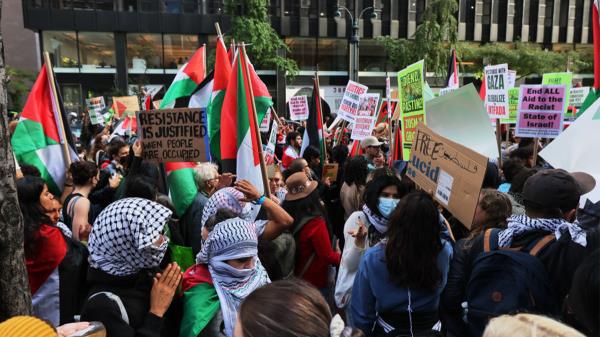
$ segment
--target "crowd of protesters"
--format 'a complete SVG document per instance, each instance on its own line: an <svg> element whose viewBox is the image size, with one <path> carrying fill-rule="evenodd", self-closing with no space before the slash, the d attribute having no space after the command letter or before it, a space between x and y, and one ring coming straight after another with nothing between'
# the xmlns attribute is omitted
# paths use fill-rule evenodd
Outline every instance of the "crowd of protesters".
<svg viewBox="0 0 600 337"><path fill-rule="evenodd" d="M110 137L108 127L82 148L80 161L71 163L62 195L53 195L35 167L21 163L17 186L19 202L24 221L25 257L34 314L37 318L16 317L0 324L0 334L47 329L64 337L100 321L110 337L148 336L215 337L301 336L312 337L341 336L487 336L600 336L600 308L599 245L600 205L589 203L580 206L580 197L595 186L590 175L554 169L538 157L534 163L534 146L544 146L528 139L510 139L502 149L502 168L490 159L472 224L462 224L405 176L406 164L389 165L388 124L378 125L378 134L361 141L362 154L348 155L351 144L345 135L326 137L327 161L339 164L337 178L323 176L320 150L310 147L302 151L302 126L290 123L280 133L275 156L282 160L267 169L271 197L264 196L250 183L223 172L216 163L199 163L194 169L194 179L198 194L184 214L178 217L171 201L181 196L169 195L160 166L143 160L141 143L133 137ZM258 216L251 210L260 204Z"/></svg>

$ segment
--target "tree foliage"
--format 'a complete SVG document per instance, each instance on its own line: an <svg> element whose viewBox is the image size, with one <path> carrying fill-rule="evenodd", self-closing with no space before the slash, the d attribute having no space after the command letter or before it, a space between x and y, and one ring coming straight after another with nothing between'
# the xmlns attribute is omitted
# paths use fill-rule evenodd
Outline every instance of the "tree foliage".
<svg viewBox="0 0 600 337"><path fill-rule="evenodd" d="M545 73L566 71L569 64L569 71L577 73L592 72L593 64L591 52L571 50L563 52L559 52L544 50L539 44L518 42L512 43L493 43L481 45L464 42L457 45L457 51L463 61L468 61L469 63L466 70L473 72L481 72L483 68L486 64L498 64L507 63L512 70L516 70L519 77L523 77L535 74L541 75Z"/></svg>
<svg viewBox="0 0 600 337"><path fill-rule="evenodd" d="M378 37L377 40L379 44L383 46L387 53L391 65L396 69L401 69L421 59L425 60L426 70L434 72L438 74L443 74L446 70L449 51L457 42L457 21L455 15L458 10L458 4L456 0L430 0L423 14L422 20L411 39L395 39L388 36Z"/></svg>
<svg viewBox="0 0 600 337"><path fill-rule="evenodd" d="M298 72L298 67L295 61L278 55L277 53L279 49L290 51L286 45L275 30L271 26L267 8L268 0L225 0L225 13L231 16L232 20L232 28L230 36L237 42L242 42L249 44L246 48L254 65L258 68L270 68L275 67L280 70L287 72L288 77L294 77Z"/></svg>
<svg viewBox="0 0 600 337"><path fill-rule="evenodd" d="M28 94L35 80L35 75L29 71L7 66L6 68L6 72L8 79L7 89L9 101L8 110L20 112L22 109Z"/></svg>

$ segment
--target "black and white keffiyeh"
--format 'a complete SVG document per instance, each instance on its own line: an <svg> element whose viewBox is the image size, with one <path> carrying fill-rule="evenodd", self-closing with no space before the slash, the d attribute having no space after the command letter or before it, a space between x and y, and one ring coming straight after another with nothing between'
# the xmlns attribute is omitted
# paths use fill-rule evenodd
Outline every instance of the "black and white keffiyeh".
<svg viewBox="0 0 600 337"><path fill-rule="evenodd" d="M204 206L201 221L202 228L208 219L216 214L219 209L228 209L230 210L244 220L251 220L251 205L248 203L240 200L244 199L244 194L236 189L231 187L226 187L215 192L208 200Z"/></svg>
<svg viewBox="0 0 600 337"><path fill-rule="evenodd" d="M88 247L90 253L89 260L90 266L103 271L111 275L119 276L130 275L144 269L157 267L165 255L169 239L165 236L159 247L155 243L163 232L165 226L172 213L169 209L155 202L140 198L125 198L112 203L102 211L94 223L92 231L89 238Z"/></svg>
<svg viewBox="0 0 600 337"><path fill-rule="evenodd" d="M388 219L382 216L379 216L374 212L365 204L362 208L363 213L366 215L369 221L377 230L379 232L383 234L387 233L388 227Z"/></svg>
<svg viewBox="0 0 600 337"><path fill-rule="evenodd" d="M207 264L216 290L219 297L225 328L226 336L232 337L237 317L237 311L242 301L256 289L271 282L257 255L258 251L258 230L254 224L239 218L234 218L219 223L209 235L196 258L196 264ZM254 267L250 269L238 269L231 266L225 261L249 257L254 257Z"/></svg>
<svg viewBox="0 0 600 337"><path fill-rule="evenodd" d="M579 226L577 221L571 223L563 219L557 218L531 218L525 215L512 215L508 220L508 224L506 229L500 232L499 237L499 247L510 247L514 237L518 237L528 232L536 230L540 230L555 234L556 238L560 239L564 230L568 230L573 241L584 247L587 245L587 239L586 232Z"/></svg>

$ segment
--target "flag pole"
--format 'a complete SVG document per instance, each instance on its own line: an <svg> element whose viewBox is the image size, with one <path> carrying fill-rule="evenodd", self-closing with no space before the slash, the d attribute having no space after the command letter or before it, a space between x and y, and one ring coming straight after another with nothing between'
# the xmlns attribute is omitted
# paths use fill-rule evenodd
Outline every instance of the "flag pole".
<svg viewBox="0 0 600 337"><path fill-rule="evenodd" d="M251 123L254 123L254 135L257 139L260 166L261 170L264 189L264 195L270 199L271 193L269 183L267 177L266 165L265 164L262 145L262 141L259 130L259 126L257 117L256 104L255 104L253 91L248 63L247 64L248 60L246 56L245 44L242 41L241 45L242 53L244 58L242 63L246 66L244 70L247 78L250 83L248 83L252 105L253 111Z"/></svg>
<svg viewBox="0 0 600 337"><path fill-rule="evenodd" d="M218 22L215 22L215 28L217 33L217 37L223 39L222 30L221 32L220 26ZM224 44L224 41L223 42Z"/></svg>
<svg viewBox="0 0 600 337"><path fill-rule="evenodd" d="M50 60L49 54L46 50L43 52L44 62L46 67L46 71L50 82L50 86L52 93L52 103L55 107L55 112L58 112L59 115L57 119L60 135L62 139L61 143L62 147L65 157L65 164L69 168L72 161L71 154L69 150L69 145L67 139L62 113L58 99L58 94L55 81L53 70Z"/></svg>
<svg viewBox="0 0 600 337"><path fill-rule="evenodd" d="M391 102L391 85L390 78L388 75L386 78L386 107L388 119L387 121L389 130L388 134L390 147L390 154L389 166L392 167L393 165L393 158L394 142L392 129L392 125Z"/></svg>
<svg viewBox="0 0 600 337"><path fill-rule="evenodd" d="M323 119L322 108L320 94L320 84L318 72L318 64L315 73L315 79L317 87L317 93L319 118L320 120L319 122L321 126L321 136L323 143L324 147L323 152L324 150L324 160L325 162L321 164L323 165L328 162L327 150L325 134L324 132Z"/></svg>

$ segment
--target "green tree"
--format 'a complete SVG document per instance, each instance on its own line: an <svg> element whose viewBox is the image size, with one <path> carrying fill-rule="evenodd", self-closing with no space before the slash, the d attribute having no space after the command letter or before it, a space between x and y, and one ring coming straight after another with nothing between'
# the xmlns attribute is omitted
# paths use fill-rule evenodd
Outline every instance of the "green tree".
<svg viewBox="0 0 600 337"><path fill-rule="evenodd" d="M294 60L277 55L279 48L289 52L289 49L277 33L271 26L267 10L268 0L225 0L225 13L232 17L232 29L230 35L237 42L242 42L249 44L246 48L254 65L258 68L270 68L275 67L280 70L286 71L289 78L296 76L298 72L298 66Z"/></svg>
<svg viewBox="0 0 600 337"><path fill-rule="evenodd" d="M421 59L425 60L426 69L441 75L445 72L450 48L456 44L457 40L457 21L455 16L458 10L458 5L456 0L429 0L425 10L422 15L422 20L411 39L396 39L386 36L377 38L378 43L383 46L387 53L391 65L396 69L401 69Z"/></svg>
<svg viewBox="0 0 600 337"><path fill-rule="evenodd" d="M20 112L22 109L28 94L35 80L35 75L29 71L8 66L6 67L7 81L8 83L7 88L9 101L8 110Z"/></svg>

